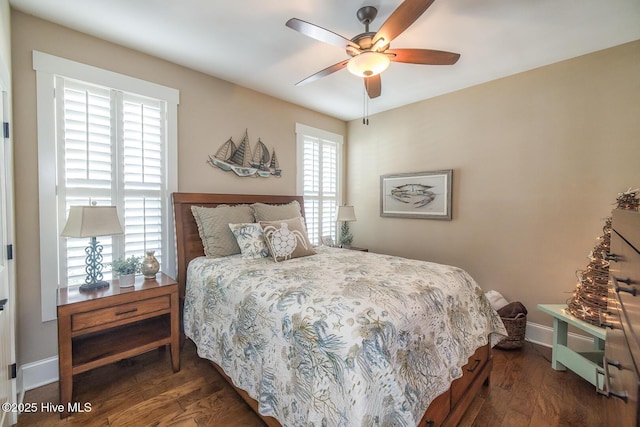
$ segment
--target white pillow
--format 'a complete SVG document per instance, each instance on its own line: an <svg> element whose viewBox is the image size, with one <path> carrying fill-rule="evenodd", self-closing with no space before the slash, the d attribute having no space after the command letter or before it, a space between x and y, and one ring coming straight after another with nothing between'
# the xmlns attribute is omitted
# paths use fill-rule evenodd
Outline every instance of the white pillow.
<svg viewBox="0 0 640 427"><path fill-rule="evenodd" d="M505 306L509 303L500 293L494 290L491 290L485 293L485 294L489 301L492 307L496 311Z"/></svg>

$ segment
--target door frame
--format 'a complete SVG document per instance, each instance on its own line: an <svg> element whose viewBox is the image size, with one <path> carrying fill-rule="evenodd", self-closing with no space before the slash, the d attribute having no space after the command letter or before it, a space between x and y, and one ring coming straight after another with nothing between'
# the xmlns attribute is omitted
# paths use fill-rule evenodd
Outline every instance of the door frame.
<svg viewBox="0 0 640 427"><path fill-rule="evenodd" d="M15 258L14 187L13 151L12 114L11 81L6 64L0 56L0 101L2 105L2 121L0 131L4 161L2 168L4 172L5 198L4 212L0 212L5 218L6 244L13 248L11 260L9 257L9 246L0 248L1 255L6 262L8 286L8 301L4 309L6 317L9 339L8 366L0 366L0 368L9 370L9 366L16 363L16 325L17 303ZM17 390L17 378L9 378L9 390L8 402L16 405L18 401ZM18 414L15 410L7 413L5 424L10 425L17 423ZM9 135L5 138L4 131L4 123L7 123Z"/></svg>

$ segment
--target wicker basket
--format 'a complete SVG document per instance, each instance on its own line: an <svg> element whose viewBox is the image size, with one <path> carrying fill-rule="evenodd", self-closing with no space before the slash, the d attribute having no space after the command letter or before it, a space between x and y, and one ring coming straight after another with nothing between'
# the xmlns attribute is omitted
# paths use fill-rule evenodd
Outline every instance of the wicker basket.
<svg viewBox="0 0 640 427"><path fill-rule="evenodd" d="M527 317L524 313L520 313L514 318L510 318L500 317L508 333L508 337L500 341L495 347L506 350L519 349L523 346L525 336Z"/></svg>

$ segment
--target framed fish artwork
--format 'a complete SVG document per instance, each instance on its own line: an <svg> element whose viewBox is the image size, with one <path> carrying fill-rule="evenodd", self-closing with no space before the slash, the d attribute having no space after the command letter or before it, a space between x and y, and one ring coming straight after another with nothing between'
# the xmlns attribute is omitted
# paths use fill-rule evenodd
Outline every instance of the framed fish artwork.
<svg viewBox="0 0 640 427"><path fill-rule="evenodd" d="M452 220L452 183L453 169L436 171L398 174L382 175L380 179L380 215L384 217L393 217Z"/></svg>

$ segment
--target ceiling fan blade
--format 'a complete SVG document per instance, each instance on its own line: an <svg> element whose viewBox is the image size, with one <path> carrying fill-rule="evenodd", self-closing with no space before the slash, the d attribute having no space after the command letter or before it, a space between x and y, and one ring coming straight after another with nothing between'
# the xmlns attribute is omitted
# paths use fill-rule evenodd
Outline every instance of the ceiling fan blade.
<svg viewBox="0 0 640 427"><path fill-rule="evenodd" d="M389 43L400 34L415 22L435 0L404 0L396 9L383 24L374 37L372 42L376 43L379 39L384 38L385 43Z"/></svg>
<svg viewBox="0 0 640 427"><path fill-rule="evenodd" d="M359 46L350 40L338 34L326 29L302 20L295 18L291 18L286 22L286 26L316 40L332 45L345 49L349 46L359 49Z"/></svg>
<svg viewBox="0 0 640 427"><path fill-rule="evenodd" d="M364 82L367 93L370 98L375 98L381 95L381 79L380 74L373 76L364 78Z"/></svg>
<svg viewBox="0 0 640 427"><path fill-rule="evenodd" d="M389 55L389 59L394 62L433 65L451 65L456 63L460 57L460 54L450 52L426 49L390 49L384 52Z"/></svg>
<svg viewBox="0 0 640 427"><path fill-rule="evenodd" d="M350 59L347 59L342 61L324 69L304 79L297 83L296 82L296 86L306 84L331 74L342 69L346 67Z"/></svg>

